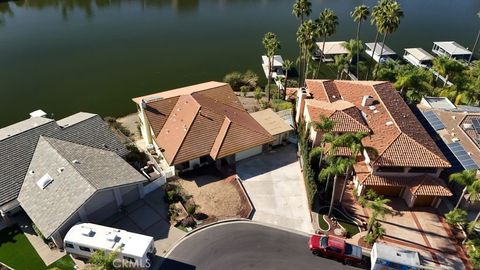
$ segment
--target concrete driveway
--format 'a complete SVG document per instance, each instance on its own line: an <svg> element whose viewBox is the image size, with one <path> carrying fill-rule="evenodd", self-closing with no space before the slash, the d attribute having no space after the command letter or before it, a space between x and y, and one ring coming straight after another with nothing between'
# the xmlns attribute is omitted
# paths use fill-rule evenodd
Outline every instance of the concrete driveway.
<svg viewBox="0 0 480 270"><path fill-rule="evenodd" d="M303 178L301 174L300 167L296 154L296 147L293 145L286 145L275 149L269 152L241 161L237 163L237 174L242 180L244 186L254 206L255 210L253 220L259 221L305 232L310 233L314 232L311 221Z"/></svg>

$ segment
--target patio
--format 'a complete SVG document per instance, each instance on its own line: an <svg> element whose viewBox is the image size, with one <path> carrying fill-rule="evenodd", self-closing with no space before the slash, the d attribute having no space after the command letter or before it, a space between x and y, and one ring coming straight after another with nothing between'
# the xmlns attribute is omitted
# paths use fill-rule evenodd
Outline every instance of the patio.
<svg viewBox="0 0 480 270"><path fill-rule="evenodd" d="M453 237L450 229L436 209L428 207L422 207L408 208L405 202L400 198L390 198L391 202L388 204L394 213L391 215L387 215L381 223L386 232L383 238L378 241L417 251L423 256L424 263L433 267L444 266L451 267L454 269L467 269L465 265L465 256L460 246ZM351 190L348 190L345 199L342 204L347 210L358 218L363 221L367 221L370 213L369 209L363 208L356 203ZM362 233L351 239L357 244L360 237L366 234Z"/></svg>

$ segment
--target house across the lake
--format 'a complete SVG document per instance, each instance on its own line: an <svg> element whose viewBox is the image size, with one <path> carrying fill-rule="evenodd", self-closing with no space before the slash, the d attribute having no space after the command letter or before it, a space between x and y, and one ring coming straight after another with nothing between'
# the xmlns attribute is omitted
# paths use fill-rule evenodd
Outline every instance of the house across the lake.
<svg viewBox="0 0 480 270"><path fill-rule="evenodd" d="M96 114L78 113L57 121L44 117L45 115L32 114L31 118L0 129L0 212L3 218L3 222L10 223L12 214L23 210L47 239L51 238L57 246L61 247L63 237L71 226L78 222L99 222L119 211L124 206L144 196L143 185L146 179L123 159L129 152L101 118Z"/></svg>
<svg viewBox="0 0 480 270"><path fill-rule="evenodd" d="M321 121L321 116L328 117L336 122L331 133L340 134L363 131L370 134L361 141L366 146L374 148L376 153L365 151L356 157L357 162L354 166L354 176L353 180L359 195L364 194L366 190L371 189L384 196L403 197L409 207L418 206L438 206L442 197L447 197L453 195L440 177L443 170L449 168L451 165L402 98L389 82L367 81L307 80L305 88L298 91L297 100L297 122L302 120L307 124ZM309 136L314 146L320 144L322 134L310 124Z"/></svg>
<svg viewBox="0 0 480 270"><path fill-rule="evenodd" d="M273 141L273 137L244 108L236 95L228 84L217 82L204 83L135 98L132 100L136 103L141 123L141 132L147 146L154 151L170 166L172 170L181 171L193 169L207 164L214 163L220 168L233 166L235 162L261 153L265 147Z"/></svg>

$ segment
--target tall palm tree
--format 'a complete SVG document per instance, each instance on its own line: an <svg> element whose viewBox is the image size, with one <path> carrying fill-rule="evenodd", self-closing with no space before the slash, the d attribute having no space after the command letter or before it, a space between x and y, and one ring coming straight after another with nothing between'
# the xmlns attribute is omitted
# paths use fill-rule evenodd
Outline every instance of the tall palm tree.
<svg viewBox="0 0 480 270"><path fill-rule="evenodd" d="M333 189L332 190L329 209L328 216L329 217L330 217L333 209L335 194L336 189L338 180L338 176L347 172L347 168L352 165L352 160L348 159L342 157L330 156L329 159L329 166L322 170L319 175L319 179L323 181L323 180L332 175L334 175ZM327 185L326 190L328 187Z"/></svg>
<svg viewBox="0 0 480 270"><path fill-rule="evenodd" d="M375 37L373 50L371 55L372 59L376 49L380 32L380 26L383 19L386 7L387 6L393 1L391 0L380 0L377 5L373 7L371 17L371 24L376 26L377 31ZM366 76L366 80L368 80L370 71L373 67L369 65ZM374 61L372 61L372 65L374 65Z"/></svg>
<svg viewBox="0 0 480 270"><path fill-rule="evenodd" d="M342 73L343 70L348 69L349 63L347 56L346 56L342 54L338 55L335 55L334 60L335 60L335 64L337 67L337 75L336 79L341 79Z"/></svg>
<svg viewBox="0 0 480 270"><path fill-rule="evenodd" d="M445 79L443 88L444 87L446 86L448 82L450 77L456 75L460 74L461 72L465 70L465 65L464 67L461 63L454 59L450 58L446 56L441 56L433 59L433 69L440 75L442 75ZM438 80L438 75L437 78Z"/></svg>
<svg viewBox="0 0 480 270"><path fill-rule="evenodd" d="M300 66L304 72L301 77L299 86L304 86L304 82L307 77L308 71L309 61L310 57L309 56L314 47L313 47L315 42L317 25L311 20L307 20L300 26L297 32L297 41L300 45L302 49L301 52L301 60Z"/></svg>
<svg viewBox="0 0 480 270"><path fill-rule="evenodd" d="M369 7L365 5L359 5L361 6L356 6L355 8L350 14L354 21L355 22L357 22L357 27L356 38L357 44L359 44L359 40L361 25L364 20L365 22L370 14L370 12ZM356 60L357 64L356 65L356 77L359 78L359 65L358 65L360 54L360 49L361 48L357 47L356 55L357 59Z"/></svg>
<svg viewBox="0 0 480 270"><path fill-rule="evenodd" d="M480 28L479 31L477 33L476 39L474 45L472 49L472 53L469 58L468 61L468 63L470 63L474 54L475 54L476 47L478 43L480 36ZM478 11L477 16L480 17L480 12L479 13Z"/></svg>
<svg viewBox="0 0 480 270"><path fill-rule="evenodd" d="M458 183L464 186L464 188L460 197L454 209L458 208L463 198L468 191L475 191L478 184L479 186L480 184L476 178L476 170L464 170L464 171L450 175L449 180L449 181L453 181ZM477 197L475 193L473 197Z"/></svg>
<svg viewBox="0 0 480 270"><path fill-rule="evenodd" d="M400 20L404 15L399 3L393 0L391 3L384 7L383 18L379 22L379 30L383 35L382 45L381 47L379 59L379 64L382 57L385 44L386 40L387 34L391 34L397 30L400 24ZM376 77L376 71L374 77Z"/></svg>
<svg viewBox="0 0 480 270"><path fill-rule="evenodd" d="M267 101L269 104L270 100L270 89L272 74L272 70L273 58L277 50L281 48L280 43L277 38L277 37L274 33L270 32L266 33L262 41L262 45L263 44L266 51L266 55L268 58L268 69L267 90Z"/></svg>
<svg viewBox="0 0 480 270"><path fill-rule="evenodd" d="M316 21L318 27L317 29L319 38L320 37L322 37L322 46L321 55L315 78L318 76L320 69L322 61L323 63L324 58L324 54L325 44L327 37L332 36L336 31L336 27L338 24L338 18L334 12L330 9L325 8L322 12L321 12L319 17Z"/></svg>
<svg viewBox="0 0 480 270"><path fill-rule="evenodd" d="M307 0L298 0L293 4L292 14L296 17L300 19L299 29L304 22L305 18L306 17L310 16L310 15L312 11L311 7L311 3ZM299 75L298 80L299 86L304 86L301 84L302 80L302 74L304 70L302 69L304 64L302 61L303 43L299 42L299 58L300 60L298 65ZM297 33L297 42L298 40L298 31Z"/></svg>
<svg viewBox="0 0 480 270"><path fill-rule="evenodd" d="M293 65L293 62L291 60L287 59L285 59L282 65L282 67L285 72L284 84L283 95L283 99L285 99L286 95L287 83L288 79L288 75L289 69L290 71Z"/></svg>
<svg viewBox="0 0 480 270"><path fill-rule="evenodd" d="M333 135L330 133L333 129L335 125L335 121L323 115L320 115L320 121L315 121L313 124L314 129L318 132L320 132L322 137L321 144L321 148L324 149L326 143L333 141ZM323 153L322 151L322 155L319 160L320 160L320 166L323 159Z"/></svg>
<svg viewBox="0 0 480 270"><path fill-rule="evenodd" d="M311 7L312 3L307 0L297 0L294 4L293 6L292 13L294 16L300 19L300 25L303 24L305 17L307 17L311 14L312 10Z"/></svg>

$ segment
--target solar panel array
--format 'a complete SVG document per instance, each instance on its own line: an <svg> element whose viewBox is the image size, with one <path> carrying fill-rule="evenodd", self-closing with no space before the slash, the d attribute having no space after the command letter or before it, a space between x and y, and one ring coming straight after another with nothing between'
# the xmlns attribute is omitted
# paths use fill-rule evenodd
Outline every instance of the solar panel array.
<svg viewBox="0 0 480 270"><path fill-rule="evenodd" d="M472 124L474 128L477 133L480 133L480 118L476 117L471 119L472 123Z"/></svg>
<svg viewBox="0 0 480 270"><path fill-rule="evenodd" d="M462 145L458 142L453 142L455 143L448 144L447 146L466 170L473 169L479 169L479 167L466 151Z"/></svg>
<svg viewBox="0 0 480 270"><path fill-rule="evenodd" d="M445 128L445 126L443 123L437 116L433 111L424 111L426 112L422 112L424 116L432 127L437 131Z"/></svg>

